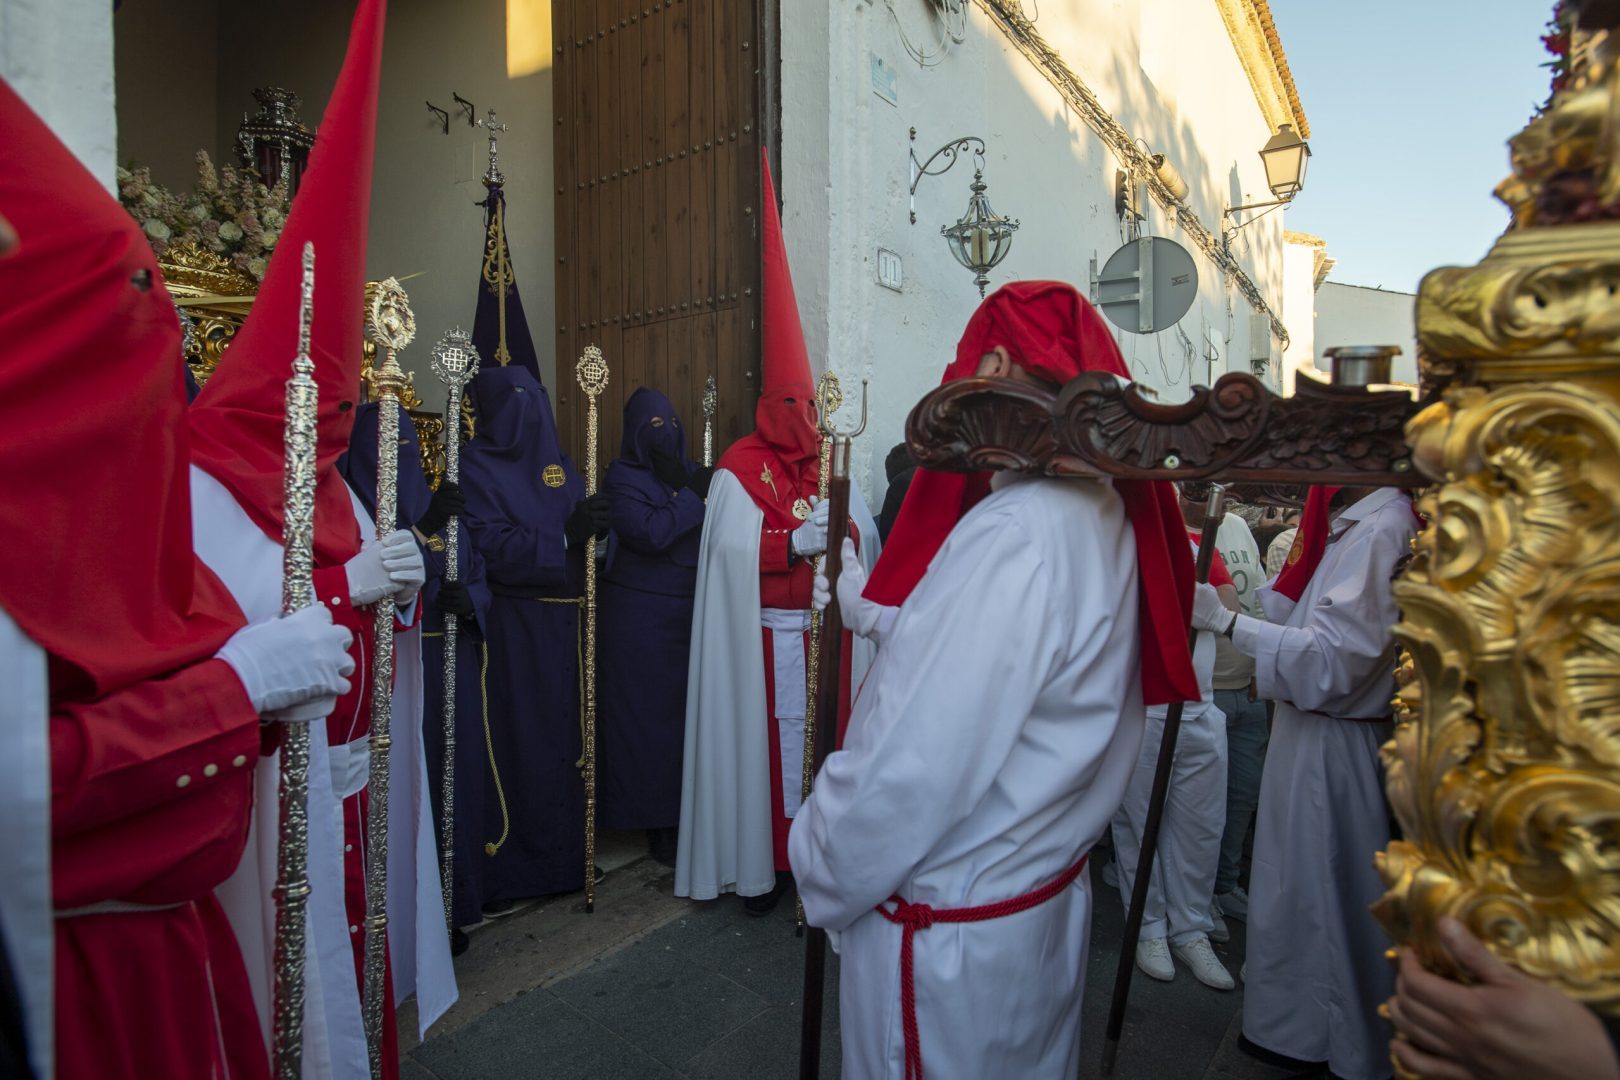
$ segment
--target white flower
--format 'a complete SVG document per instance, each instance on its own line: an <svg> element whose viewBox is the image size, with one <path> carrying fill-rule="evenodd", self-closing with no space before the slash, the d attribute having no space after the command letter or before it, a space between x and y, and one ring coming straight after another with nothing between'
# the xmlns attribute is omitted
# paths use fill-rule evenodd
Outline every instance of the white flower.
<svg viewBox="0 0 1620 1080"><path fill-rule="evenodd" d="M274 249L279 240L279 232L275 231L267 231L263 234L262 241L262 245L266 250L270 250Z"/></svg>
<svg viewBox="0 0 1620 1080"><path fill-rule="evenodd" d="M248 262L248 271L257 279L262 279L267 269L268 264L268 260L262 257L255 257Z"/></svg>
<svg viewBox="0 0 1620 1080"><path fill-rule="evenodd" d="M220 225L219 232L221 239L230 242L236 242L241 240L244 235L244 231L240 226L233 222L225 222Z"/></svg>
<svg viewBox="0 0 1620 1080"><path fill-rule="evenodd" d="M210 217L210 210L204 205L200 204L196 204L188 209L187 214L192 220L198 223L206 222Z"/></svg>
<svg viewBox="0 0 1620 1080"><path fill-rule="evenodd" d="M144 232L154 240L167 241L172 235L170 228L160 220L150 219L144 223Z"/></svg>

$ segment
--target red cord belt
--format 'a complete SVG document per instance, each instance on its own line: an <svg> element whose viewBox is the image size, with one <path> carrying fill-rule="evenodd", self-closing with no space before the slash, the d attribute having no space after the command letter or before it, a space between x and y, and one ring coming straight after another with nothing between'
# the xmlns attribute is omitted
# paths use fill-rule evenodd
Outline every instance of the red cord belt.
<svg viewBox="0 0 1620 1080"><path fill-rule="evenodd" d="M915 1000L913 946L914 934L937 923L972 923L992 920L1020 913L1038 906L1053 898L1074 882L1086 866L1088 854L1057 878L1034 891L1013 899L976 907L952 909L936 909L926 904L914 904L892 895L887 902L895 905L893 911L880 904L874 910L890 922L903 928L900 962L901 966L901 999L905 1045L905 1080L923 1080L923 1068Z"/></svg>

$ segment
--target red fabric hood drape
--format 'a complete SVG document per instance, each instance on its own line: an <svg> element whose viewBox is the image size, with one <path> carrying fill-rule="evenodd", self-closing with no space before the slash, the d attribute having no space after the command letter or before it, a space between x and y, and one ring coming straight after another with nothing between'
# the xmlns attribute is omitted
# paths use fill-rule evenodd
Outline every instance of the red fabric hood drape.
<svg viewBox="0 0 1620 1080"><path fill-rule="evenodd" d="M1100 314L1071 286L1058 282L1027 281L1008 284L987 298L971 318L941 383L974 376L983 355L1000 345L1025 369L1061 386L1084 371L1103 371L1128 379L1128 369ZM1194 579L1193 563L1175 490L1166 482L1116 480L1113 487L1124 501L1134 532L1138 564L1142 683L1146 705L1198 699L1199 692L1187 645ZM882 604L899 605L911 593L956 522L990 491L990 473L955 474L918 469L864 595Z"/></svg>
<svg viewBox="0 0 1620 1080"><path fill-rule="evenodd" d="M53 671L53 697L93 698L210 658L244 620L222 583L193 555L188 470L190 452L179 322L151 250L133 220L4 81L0 79L0 140L7 162L0 170L0 211L18 230L20 247L0 262L0 459L6 463L8 491L0 503L0 521L15 550L0 563L0 603L32 640L76 672Z"/></svg>
<svg viewBox="0 0 1620 1080"><path fill-rule="evenodd" d="M1342 490L1339 486L1317 485L1309 490L1301 521L1285 565L1272 586L1275 592L1297 602L1308 585L1324 555L1330 528L1330 512L1332 499Z"/></svg>
<svg viewBox="0 0 1620 1080"><path fill-rule="evenodd" d="M768 156L762 152L763 283L762 296L762 392L756 407L756 430L730 447L718 465L732 472L761 506L774 501L788 488L813 494L818 486L820 436L816 422L815 389L785 246ZM761 463L775 463L769 482L761 480Z"/></svg>
<svg viewBox="0 0 1620 1080"><path fill-rule="evenodd" d="M312 157L253 308L190 411L195 463L227 487L258 526L279 544L284 530L283 491L285 392L297 346L302 250L306 241L314 241L316 257L312 354L319 391L317 490L314 543L317 566L341 564L360 550L361 539L337 460L348 449L361 372L365 273L380 67L386 0L362 0L353 21L346 57L321 123Z"/></svg>

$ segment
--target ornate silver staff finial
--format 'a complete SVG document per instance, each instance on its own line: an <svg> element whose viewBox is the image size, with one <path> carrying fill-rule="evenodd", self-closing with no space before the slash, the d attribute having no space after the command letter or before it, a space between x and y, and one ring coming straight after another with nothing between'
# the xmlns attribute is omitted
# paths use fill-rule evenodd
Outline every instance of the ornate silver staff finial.
<svg viewBox="0 0 1620 1080"><path fill-rule="evenodd" d="M391 740L396 606L387 598L377 604L374 626L372 703L369 738L370 756L367 788L369 803L367 830L365 951L363 969L363 1015L373 1080L381 1079L386 970L389 755ZM397 522L400 395L409 382L396 357L415 337L416 326L406 293L395 278L389 278L366 290L368 303L366 333L382 350L372 373L378 404L378 453L375 530L379 540L393 531Z"/></svg>
<svg viewBox="0 0 1620 1080"><path fill-rule="evenodd" d="M457 720L457 675L459 620L453 612L443 613L443 758L441 772L441 882L447 925L454 929L452 920L456 736ZM460 418L463 389L477 371L480 358L467 333L458 326L447 332L432 350L431 370L448 388L445 434L446 458L445 483L459 484ZM459 517L453 514L444 526L445 582L456 582L459 578Z"/></svg>
<svg viewBox="0 0 1620 1080"><path fill-rule="evenodd" d="M496 111L493 107L487 110L487 119L477 121L476 126L486 128L488 132L488 148L489 163L488 170L483 178L484 185L490 188L502 186L505 179L498 166L498 135L508 130L508 124L496 124Z"/></svg>
<svg viewBox="0 0 1620 1080"><path fill-rule="evenodd" d="M597 592L596 541L593 537L587 544L585 559L584 603L585 615L583 722L583 752L581 760L585 792L585 911L594 912L596 839L596 726ZM594 344L586 346L576 365L576 378L587 402L585 485L586 496L594 496L598 490L597 470L599 422L598 399L607 389L610 373L601 349Z"/></svg>
<svg viewBox="0 0 1620 1080"><path fill-rule="evenodd" d="M273 954L274 981L272 1035L273 1068L277 1080L298 1080L301 1076L306 955L306 907L310 891L307 872L309 827L307 798L311 735L307 721L284 724L280 766L275 932ZM318 392L310 350L314 276L314 251L312 243L304 244L297 352L286 387L284 441L284 479L282 615L287 615L316 602L312 578L314 513L317 472L317 426Z"/></svg>
<svg viewBox="0 0 1620 1080"><path fill-rule="evenodd" d="M703 439L703 465L710 468L714 463L713 441L714 421L717 413L718 391L715 377L711 374L706 379L704 392L702 398L702 410L704 418Z"/></svg>

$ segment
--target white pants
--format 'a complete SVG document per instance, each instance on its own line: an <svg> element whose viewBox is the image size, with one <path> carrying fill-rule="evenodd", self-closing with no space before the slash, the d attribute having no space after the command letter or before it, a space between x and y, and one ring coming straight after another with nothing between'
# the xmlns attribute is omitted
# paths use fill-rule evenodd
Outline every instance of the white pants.
<svg viewBox="0 0 1620 1080"><path fill-rule="evenodd" d="M1150 877L1140 940L1168 937L1172 944L1182 944L1214 928L1211 907L1225 820L1227 750L1224 714L1210 702L1190 702L1185 705L1157 846L1157 858ZM1150 709L1142 747L1123 801L1111 824L1119 869L1119 887L1128 909L1139 858L1164 726L1164 708Z"/></svg>

